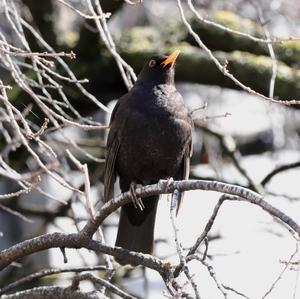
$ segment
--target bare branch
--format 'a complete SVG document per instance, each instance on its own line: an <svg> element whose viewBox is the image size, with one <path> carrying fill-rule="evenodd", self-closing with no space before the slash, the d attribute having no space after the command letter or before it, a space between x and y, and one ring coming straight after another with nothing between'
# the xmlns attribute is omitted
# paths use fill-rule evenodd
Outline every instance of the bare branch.
<svg viewBox="0 0 300 299"><path fill-rule="evenodd" d="M89 15L86 14L77 9L65 1L63 0L56 0L69 8L74 11L85 19L98 19L109 18L111 17L111 13L104 13L100 15L95 16Z"/></svg>
<svg viewBox="0 0 300 299"><path fill-rule="evenodd" d="M2 270L13 262L21 258L37 252L51 248L75 248L73 249L85 248L98 253L103 253L128 260L134 259L139 264L157 271L163 275L170 270L169 269L164 262L157 258L149 255L146 255L117 247L113 247L105 245L98 241L93 240L81 233L74 234L54 233L50 233L26 240L0 252L0 270Z"/></svg>
<svg viewBox="0 0 300 299"><path fill-rule="evenodd" d="M103 286L108 289L113 293L121 297L121 298L130 299L137 299L137 297L135 297L125 292L119 288L115 286L109 282L108 281L96 276L91 273L84 273L86 274L81 274L77 276L74 277L71 288L76 289L78 288L79 284L80 281L85 280L89 280L95 284L98 284Z"/></svg>
<svg viewBox="0 0 300 299"><path fill-rule="evenodd" d="M83 292L79 290L74 290L70 288L66 288L55 286L51 286L53 287L39 287L19 292L9 295L4 295L0 298L7 299L40 299L44 298L51 299L63 299L67 298L78 299L102 299L99 296L98 292L94 291L90 292Z"/></svg>
<svg viewBox="0 0 300 299"><path fill-rule="evenodd" d="M6 211L5 212L15 216L24 221L28 223L33 223L34 221L23 215L21 213L9 208L6 206L2 204L0 204L0 210Z"/></svg>
<svg viewBox="0 0 300 299"><path fill-rule="evenodd" d="M72 272L78 273L88 271L92 271L105 270L106 268L105 266L99 265L101 266L85 267L81 267L61 268L54 268L42 270L29 275L22 278L14 282L9 284L1 289L0 290L0 295L4 294L10 291L15 288L28 283L50 275L63 273Z"/></svg>
<svg viewBox="0 0 300 299"><path fill-rule="evenodd" d="M284 274L292 262L293 258L298 254L299 247L297 242L296 247L295 251L291 254L291 255L288 261L285 265L284 267L277 278L276 279L272 284L270 287L262 297L262 299L263 299L270 295L271 292L273 291L277 284L282 278Z"/></svg>
<svg viewBox="0 0 300 299"><path fill-rule="evenodd" d="M178 203L178 199L180 195L179 191L175 188L172 198L170 208L170 215L173 229L175 236L175 240L177 251L183 271L185 274L194 291L195 295L197 299L201 299L198 289L198 287L187 265L186 259L185 259L182 247L179 240L179 236L178 232L179 232L176 221L176 214Z"/></svg>
<svg viewBox="0 0 300 299"><path fill-rule="evenodd" d="M38 176L35 180L34 184L33 182L29 187L26 187L18 191L12 193L4 194L0 195L0 201L6 200L12 198L17 197L23 194L27 194L31 192L32 190L36 188L39 183L41 182L41 178Z"/></svg>
<svg viewBox="0 0 300 299"><path fill-rule="evenodd" d="M282 172L299 167L300 167L300 162L294 162L292 163L280 166L276 168L265 177L261 182L262 185L264 186L276 175Z"/></svg>

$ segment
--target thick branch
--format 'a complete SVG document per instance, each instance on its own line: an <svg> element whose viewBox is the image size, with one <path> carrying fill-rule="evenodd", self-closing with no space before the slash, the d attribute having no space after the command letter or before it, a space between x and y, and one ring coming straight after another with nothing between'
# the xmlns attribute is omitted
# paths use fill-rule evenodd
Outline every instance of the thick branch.
<svg viewBox="0 0 300 299"><path fill-rule="evenodd" d="M14 282L7 285L1 289L0 290L0 295L1 295L8 292L15 288L27 283L37 280L43 277L55 274L70 272L75 272L75 273L87 271L93 271L106 270L105 266L99 265L101 266L87 267L81 267L63 268L59 268L45 269L26 276Z"/></svg>
<svg viewBox="0 0 300 299"><path fill-rule="evenodd" d="M85 248L97 252L105 253L120 258L125 258L130 260L134 260L139 264L157 271L161 273L164 271L164 265L161 260L152 256L134 252L117 247L111 247L94 240L91 240L88 236L79 233L77 234L52 233L50 234L45 234L35 238L26 240L0 252L0 270L4 269L8 265L17 260L28 255L50 248L76 248L74 249Z"/></svg>
<svg viewBox="0 0 300 299"><path fill-rule="evenodd" d="M64 299L68 298L77 299L100 299L99 293L95 291L89 292L83 292L79 290L74 290L70 288L56 287L39 287L31 289L30 289L12 294L10 295L4 295L0 297L3 299L45 299L43 298L52 299Z"/></svg>

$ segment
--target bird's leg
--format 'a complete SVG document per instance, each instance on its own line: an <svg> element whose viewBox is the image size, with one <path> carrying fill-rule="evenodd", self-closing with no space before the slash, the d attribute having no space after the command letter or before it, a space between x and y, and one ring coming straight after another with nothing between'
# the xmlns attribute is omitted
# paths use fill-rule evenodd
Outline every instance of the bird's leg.
<svg viewBox="0 0 300 299"><path fill-rule="evenodd" d="M141 198L139 197L137 197L136 192L137 185L136 182L132 182L130 185L130 189L129 190L132 196L132 201L135 208L140 208L140 210L143 210L145 207L143 203Z"/></svg>

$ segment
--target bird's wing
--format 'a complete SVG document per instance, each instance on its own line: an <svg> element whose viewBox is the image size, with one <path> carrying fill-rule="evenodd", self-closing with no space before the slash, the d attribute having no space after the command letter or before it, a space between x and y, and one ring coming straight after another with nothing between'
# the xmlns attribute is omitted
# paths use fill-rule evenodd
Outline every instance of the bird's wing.
<svg viewBox="0 0 300 299"><path fill-rule="evenodd" d="M110 124L110 130L108 136L106 150L107 148L107 152L104 170L104 201L106 202L110 200L113 196L114 187L114 183L116 178L115 166L115 162L117 157L120 145L120 141L118 129L114 122L117 111L119 108L121 98L115 106L111 115Z"/></svg>

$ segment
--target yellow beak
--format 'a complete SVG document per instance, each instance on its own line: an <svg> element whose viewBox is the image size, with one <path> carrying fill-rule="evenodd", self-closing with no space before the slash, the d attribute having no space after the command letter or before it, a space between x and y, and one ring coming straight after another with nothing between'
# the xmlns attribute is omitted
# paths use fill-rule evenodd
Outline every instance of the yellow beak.
<svg viewBox="0 0 300 299"><path fill-rule="evenodd" d="M180 50L177 50L175 51L166 58L161 64L161 66L162 64L164 68L165 67L170 64L172 65L170 66L173 66L177 58L180 53Z"/></svg>

